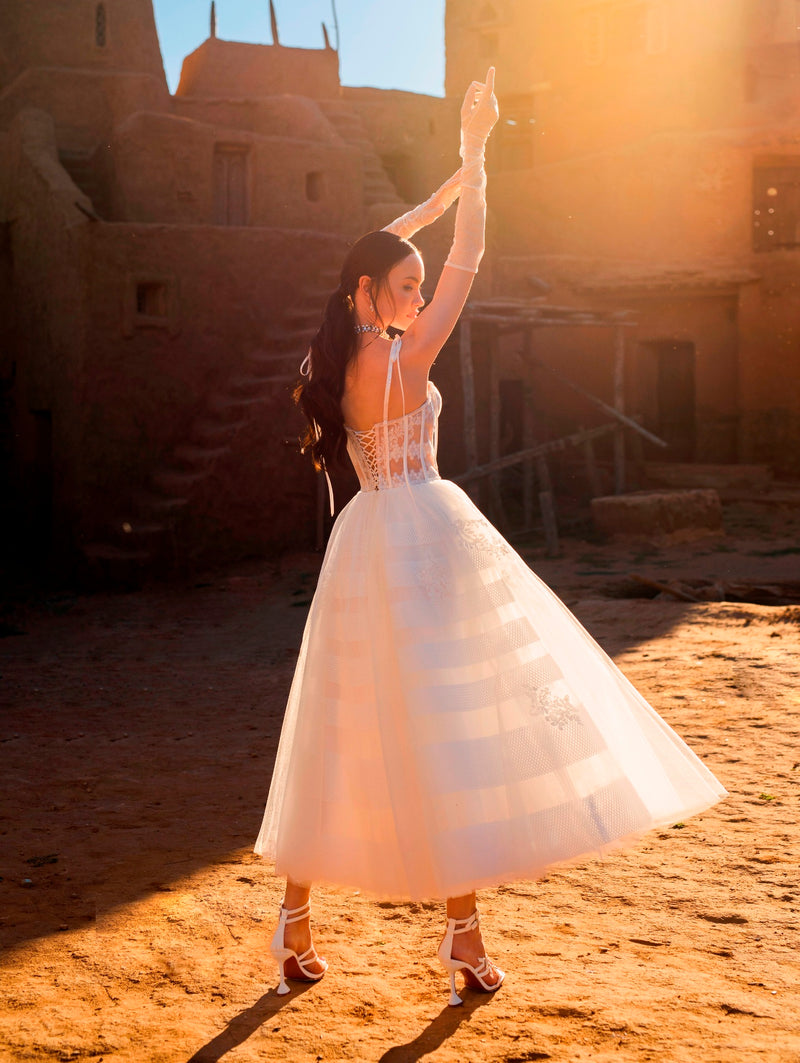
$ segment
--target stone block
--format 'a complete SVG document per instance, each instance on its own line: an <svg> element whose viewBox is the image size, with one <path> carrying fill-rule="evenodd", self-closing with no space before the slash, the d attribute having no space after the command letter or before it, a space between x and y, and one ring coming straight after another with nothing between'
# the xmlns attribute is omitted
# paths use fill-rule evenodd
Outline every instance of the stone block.
<svg viewBox="0 0 800 1063"><path fill-rule="evenodd" d="M630 538L684 540L724 534L721 500L715 489L695 489L668 491L640 491L617 496L594 498L591 503L592 518L597 529L606 536L621 536Z"/></svg>

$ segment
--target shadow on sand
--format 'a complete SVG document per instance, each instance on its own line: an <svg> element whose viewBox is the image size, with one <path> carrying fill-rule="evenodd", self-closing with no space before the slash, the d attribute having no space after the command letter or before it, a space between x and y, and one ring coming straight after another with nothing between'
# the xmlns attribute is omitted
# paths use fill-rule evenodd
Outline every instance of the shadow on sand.
<svg viewBox="0 0 800 1063"><path fill-rule="evenodd" d="M467 1022L479 1008L491 1002L494 998L494 994L473 993L465 992L463 1005L455 1007L446 1006L413 1041L390 1048L380 1058L379 1063L414 1063L439 1048L447 1039L453 1035L462 1023Z"/></svg>
<svg viewBox="0 0 800 1063"><path fill-rule="evenodd" d="M293 983L291 994L284 996L278 996L273 988L264 994L253 1005L234 1017L223 1030L191 1056L186 1063L216 1063L225 1055L242 1044L271 1018L278 1014L286 1004L292 1002L311 988L314 983Z"/></svg>

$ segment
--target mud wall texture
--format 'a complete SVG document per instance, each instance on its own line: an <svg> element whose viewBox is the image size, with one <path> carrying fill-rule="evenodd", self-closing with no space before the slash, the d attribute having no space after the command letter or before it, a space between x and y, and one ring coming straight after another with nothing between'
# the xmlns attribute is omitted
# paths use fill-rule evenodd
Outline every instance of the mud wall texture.
<svg viewBox="0 0 800 1063"><path fill-rule="evenodd" d="M151 0L71 0L67 3L18 2L11 0L0 6L0 38L4 60L0 65L1 89L24 70L40 67L58 68L109 69L150 75L166 86Z"/></svg>
<svg viewBox="0 0 800 1063"><path fill-rule="evenodd" d="M53 527L57 552L64 555L102 535L109 521L134 518L139 508L138 496L151 490L151 477L190 436L195 422L228 406L237 414L208 475L192 484L192 551L209 556L265 551L313 533L315 490L309 464L300 457L296 443L302 427L288 392L296 363L288 314L305 299L309 286L344 253L341 239L314 232L213 226L153 226L95 223L73 204L86 201L58 164L52 121L40 112L25 112L13 127L15 220L11 246L14 264L13 296L19 345L14 414L22 476L29 484L42 474L42 431L50 433ZM252 355L274 357L273 379L252 380ZM19 520L33 524L43 517L31 498Z"/></svg>
<svg viewBox="0 0 800 1063"><path fill-rule="evenodd" d="M766 460L783 476L800 473L800 341L795 323L799 309L800 221L795 190L800 184L800 140L795 119L798 87L796 6L788 0L767 4L722 0L697 5L685 0L670 4L525 4L519 1L479 7L453 0L447 6L447 89L452 93L487 61L496 62L502 116L489 148L490 206L497 219L499 283L520 296L538 295L543 280L553 301L634 310L641 321L628 400L654 418L653 407L692 394L692 444L673 449L673 460ZM603 349L601 338L584 338L584 373ZM652 366L660 359L662 388Z"/></svg>
<svg viewBox="0 0 800 1063"><path fill-rule="evenodd" d="M206 124L168 115L136 114L116 128L111 150L115 179L112 217L121 220L183 224L245 225L346 232L357 230L362 217L362 179L359 161L343 143L264 135Z"/></svg>
<svg viewBox="0 0 800 1063"><path fill-rule="evenodd" d="M192 509L215 523L221 540L264 550L312 529L310 467L295 445L303 426L289 395L302 353L286 357L286 379L247 390L250 356L257 352L281 356L286 311L300 304L310 282L343 252L339 242L317 233L244 229L231 232L218 227L100 225L87 230L86 254L90 264L86 298L92 310L86 361L80 387L85 474L82 486L84 522L107 514L111 497L115 512L136 512L135 495L148 489L152 471L167 462L177 446L190 441L194 422L228 403L236 414L236 428L226 440L228 451L215 462L213 476L193 486ZM137 307L137 294L152 287L163 292L162 314L151 315ZM232 381L245 390L242 396L231 395ZM85 527L87 537L101 533L100 526ZM237 406L237 397L255 401Z"/></svg>
<svg viewBox="0 0 800 1063"><path fill-rule="evenodd" d="M213 37L208 39L184 60L176 95L181 97L238 98L255 98L295 92L301 83L304 95L313 99L329 99L340 95L338 54L330 48L316 50L225 41Z"/></svg>

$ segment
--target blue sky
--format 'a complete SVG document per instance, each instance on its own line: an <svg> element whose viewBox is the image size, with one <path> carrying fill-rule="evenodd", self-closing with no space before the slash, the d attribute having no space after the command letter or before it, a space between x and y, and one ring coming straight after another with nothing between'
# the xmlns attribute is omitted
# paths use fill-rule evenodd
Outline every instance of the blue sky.
<svg viewBox="0 0 800 1063"><path fill-rule="evenodd" d="M444 95L444 0L405 0L401 5L382 0L337 0L341 42L341 80L346 85L402 89L435 95ZM173 92L178 81L182 59L208 36L210 0L153 0L165 69L170 88ZM275 0L281 43L289 46L318 48L323 46L321 23L325 21L334 42L331 0ZM268 0L217 0L217 35L224 39L271 44L271 37Z"/></svg>

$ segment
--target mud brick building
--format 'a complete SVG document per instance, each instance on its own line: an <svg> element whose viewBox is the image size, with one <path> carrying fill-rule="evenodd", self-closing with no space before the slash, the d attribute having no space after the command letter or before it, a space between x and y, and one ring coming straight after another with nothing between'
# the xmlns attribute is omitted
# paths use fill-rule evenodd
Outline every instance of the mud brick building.
<svg viewBox="0 0 800 1063"><path fill-rule="evenodd" d="M325 35L319 48L244 44L210 37L187 58L174 96L166 84L150 0L6 0L0 7L0 475L6 540L68 568L78 562L100 574L186 559L200 563L313 541L317 482L295 445L300 425L287 393L348 241L427 195L456 166L458 107L464 86L495 62L503 118L492 141L490 242L481 294L633 312L639 323L627 346L627 410L671 444L670 460L768 463L782 476L800 473L800 370L797 267L800 257L800 55L795 0L447 0L447 98L340 86L338 56ZM525 367L509 344L500 350L510 422L519 394L527 393L544 435L592 421L576 399ZM610 350L600 332L538 333L536 355L602 397L610 398ZM434 277L448 243L447 225L420 240Z"/></svg>
<svg viewBox="0 0 800 1063"><path fill-rule="evenodd" d="M313 541L316 485L295 444L302 426L287 394L350 238L387 221L457 166L457 112L444 100L399 93L341 89L337 54L325 40L322 48L303 49L224 42L213 35L186 59L176 95L167 89L150 0L76 0L72 2L10 0L0 8L0 366L3 410L2 456L7 535L44 557L52 550L65 566L82 560L99 571L141 567L180 554L199 562Z"/></svg>
<svg viewBox="0 0 800 1063"><path fill-rule="evenodd" d="M626 401L630 413L671 444L666 461L767 462L780 475L800 475L800 33L795 0L595 0L450 0L447 6L447 92L454 95L474 68L497 63L504 115L492 146L492 203L498 234L496 285L504 294L537 295L539 280L549 284L548 301L633 311L640 327L627 349ZM609 354L598 334L541 336L541 354L595 392L609 398ZM531 395L542 416L564 421L584 415L568 397L539 378Z"/></svg>

